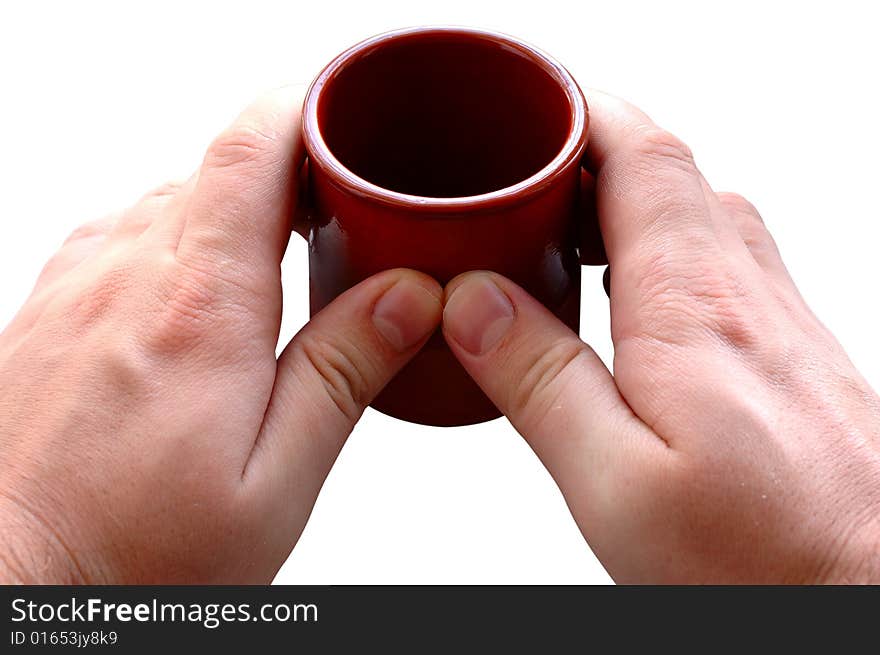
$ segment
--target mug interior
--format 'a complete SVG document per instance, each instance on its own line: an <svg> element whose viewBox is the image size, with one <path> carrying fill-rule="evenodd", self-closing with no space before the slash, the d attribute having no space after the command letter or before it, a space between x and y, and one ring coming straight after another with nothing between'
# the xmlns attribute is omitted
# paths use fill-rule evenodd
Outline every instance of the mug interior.
<svg viewBox="0 0 880 655"><path fill-rule="evenodd" d="M489 34L443 31L409 34L354 53L324 84L317 107L318 125L327 148L352 173L377 186L408 195L439 198L475 196L506 188L530 177L549 164L565 145L572 127L572 107L569 95L533 52L517 48Z"/></svg>

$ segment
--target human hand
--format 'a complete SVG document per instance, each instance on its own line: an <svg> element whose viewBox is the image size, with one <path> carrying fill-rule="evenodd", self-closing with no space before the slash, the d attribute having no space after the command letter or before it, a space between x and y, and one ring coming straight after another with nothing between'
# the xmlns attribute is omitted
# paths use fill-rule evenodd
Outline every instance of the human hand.
<svg viewBox="0 0 880 655"><path fill-rule="evenodd" d="M300 140L299 97L284 88L256 103L212 143L197 174L183 184L161 187L118 216L77 229L47 264L30 298L0 337L0 574L2 582L81 583L269 582L296 542L327 472L364 407L439 325L441 289L431 277L400 269L375 276L348 291L312 319L275 361L282 303L280 263L289 238L303 150Z"/></svg>
<svg viewBox="0 0 880 655"><path fill-rule="evenodd" d="M477 272L458 277L446 287L443 333L463 365L530 444L556 480L584 536L614 579L620 582L880 582L880 401L836 341L803 302L756 210L738 195L715 193L700 174L687 147L629 104L598 93L592 95L588 167L595 177L595 204L611 271L611 314L614 355L613 378L593 351L521 289L499 275Z"/></svg>

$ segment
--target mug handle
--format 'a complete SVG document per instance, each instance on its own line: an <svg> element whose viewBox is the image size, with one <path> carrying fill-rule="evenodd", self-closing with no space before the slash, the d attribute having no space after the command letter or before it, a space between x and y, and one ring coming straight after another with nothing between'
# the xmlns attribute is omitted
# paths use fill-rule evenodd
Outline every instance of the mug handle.
<svg viewBox="0 0 880 655"><path fill-rule="evenodd" d="M299 181L297 187L297 197L295 206L293 211L292 226L292 230L300 235L308 242L310 237L310 233L314 214L310 189L309 166L309 159L306 158L299 172Z"/></svg>
<svg viewBox="0 0 880 655"><path fill-rule="evenodd" d="M576 219L578 223L578 243L581 264L595 266L608 264L607 258L599 225L595 202L595 177L582 166L581 173L578 206L576 214Z"/></svg>

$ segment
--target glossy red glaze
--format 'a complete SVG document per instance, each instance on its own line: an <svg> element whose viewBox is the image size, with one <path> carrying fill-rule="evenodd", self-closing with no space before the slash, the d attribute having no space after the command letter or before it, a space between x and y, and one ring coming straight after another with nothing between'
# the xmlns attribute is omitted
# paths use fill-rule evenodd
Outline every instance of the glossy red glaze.
<svg viewBox="0 0 880 655"><path fill-rule="evenodd" d="M304 135L309 158L311 311L313 315L346 289L378 272L399 266L421 270L444 284L461 272L478 269L494 270L516 281L574 329L578 328L580 272L574 219L588 119L583 95L566 69L539 51L510 37L482 31L454 28L417 28L378 35L342 53L321 72L307 95L304 111ZM498 411L463 370L438 332L372 403L376 409L402 419L432 425L467 425L497 417Z"/></svg>

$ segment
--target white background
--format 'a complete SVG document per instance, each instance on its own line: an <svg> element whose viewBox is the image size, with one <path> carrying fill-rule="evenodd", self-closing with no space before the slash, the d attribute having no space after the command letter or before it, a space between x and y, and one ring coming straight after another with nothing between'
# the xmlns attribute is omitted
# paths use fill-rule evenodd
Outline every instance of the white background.
<svg viewBox="0 0 880 655"><path fill-rule="evenodd" d="M607 90L633 101L691 145L704 172L716 190L739 190L760 208L808 302L835 333L875 388L880 384L880 351L877 347L880 125L878 18L869 14L871 3L671 2L441 2L319 1L268 3L252 1L233 4L139 3L5 3L0 11L0 67L2 71L0 195L0 324L5 324L25 298L42 264L76 225L133 201L166 178L183 176L196 166L209 139L261 90L292 82L308 82L335 53L373 33L415 24L450 23L497 29L522 37L558 57L584 86ZM611 581L583 542L554 484L526 445L503 419L472 428L438 429L402 423L369 410L349 441L328 480L304 535L276 581L290 583L573 583ZM307 319L306 244L295 239L284 264L285 306L282 343ZM607 304L597 270L585 270L582 335L610 362Z"/></svg>

